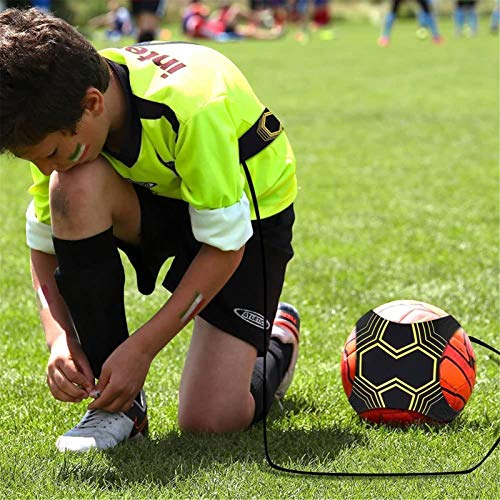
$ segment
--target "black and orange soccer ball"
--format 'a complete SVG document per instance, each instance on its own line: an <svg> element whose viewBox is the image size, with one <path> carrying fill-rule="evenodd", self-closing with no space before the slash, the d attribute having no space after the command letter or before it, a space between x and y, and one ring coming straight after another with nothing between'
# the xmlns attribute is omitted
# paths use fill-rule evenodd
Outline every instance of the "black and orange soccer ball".
<svg viewBox="0 0 500 500"><path fill-rule="evenodd" d="M476 360L469 338L456 320L446 312L430 304L413 300L398 300L377 307L361 317L345 342L341 363L341 372L343 387L351 405L362 418L375 423L384 423L394 425L403 425L427 421L450 422L459 414L471 396L476 376Z"/></svg>

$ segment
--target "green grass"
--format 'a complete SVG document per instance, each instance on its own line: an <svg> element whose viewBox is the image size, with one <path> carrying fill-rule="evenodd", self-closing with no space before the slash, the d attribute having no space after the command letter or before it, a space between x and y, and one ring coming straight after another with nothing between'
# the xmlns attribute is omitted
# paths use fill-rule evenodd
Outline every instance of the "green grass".
<svg viewBox="0 0 500 500"><path fill-rule="evenodd" d="M455 316L469 333L499 347L499 288L498 39L487 34L485 21L477 39L453 39L451 23L442 21L447 43L438 47L415 39L414 23L397 22L391 47L384 50L376 46L377 29L368 25L340 24L335 41L323 41L315 36L307 46L299 45L290 35L276 42L246 42L217 46L241 67L265 104L282 117L298 158L300 190L296 205L295 257L290 266L283 297L297 306L302 314L303 338L296 377L285 402L284 412L273 407L269 424L270 453L276 463L315 470L360 471L422 471L466 468L477 462L499 433L498 358L477 346L478 382L468 406L452 425L440 427L415 427L404 430L367 426L358 420L343 394L339 373L340 350L355 321L370 308L398 298L415 298L440 306ZM28 253L24 241L24 211L28 201L29 172L23 163L3 157L1 161L0 308L0 426L0 498L193 498L499 498L498 452L472 475L434 478L358 480L302 477L273 472L264 461L261 426L225 437L180 435L176 422L176 397L190 332L183 332L156 358L146 384L150 402L151 440L82 456L57 454L53 440L78 420L86 405L65 405L51 399L43 378L47 355L30 284ZM126 299L131 330L143 323L167 298L159 288L151 298L140 297L129 278Z"/></svg>

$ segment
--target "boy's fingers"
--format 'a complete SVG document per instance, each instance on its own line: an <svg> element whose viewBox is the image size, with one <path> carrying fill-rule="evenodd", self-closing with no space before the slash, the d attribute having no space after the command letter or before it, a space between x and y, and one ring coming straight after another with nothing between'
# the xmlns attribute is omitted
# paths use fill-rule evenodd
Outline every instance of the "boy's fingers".
<svg viewBox="0 0 500 500"><path fill-rule="evenodd" d="M56 363L55 366L49 367L49 375L57 386L59 390L69 397L70 397L72 401L80 401L88 396L88 391L78 386L86 387L83 385L89 383L81 373L77 371L74 365L66 363Z"/></svg>
<svg viewBox="0 0 500 500"><path fill-rule="evenodd" d="M133 404L133 400L134 396L131 397L128 392L121 387L115 388L110 382L96 400L87 407L90 409L94 409L98 408L110 412L114 412L127 411Z"/></svg>
<svg viewBox="0 0 500 500"><path fill-rule="evenodd" d="M70 374L65 374L70 382L82 388L87 394L91 391L93 387L85 376L79 372L74 372Z"/></svg>
<svg viewBox="0 0 500 500"><path fill-rule="evenodd" d="M88 384L84 385L89 393L94 387L95 377L88 361L86 357L84 356L77 359L73 359L75 366L78 371L83 374L88 381Z"/></svg>
<svg viewBox="0 0 500 500"><path fill-rule="evenodd" d="M113 391L109 383L109 377L104 368L101 373L101 376L98 381L93 390L88 394L96 400L88 406L89 409L104 408L109 399L111 402L114 398L110 397Z"/></svg>
<svg viewBox="0 0 500 500"><path fill-rule="evenodd" d="M91 389L92 391L92 386L87 378L73 366L67 364L60 367L60 371L67 380L72 387L78 390L77 394L83 397L87 397ZM70 395L76 395L72 389L70 389Z"/></svg>
<svg viewBox="0 0 500 500"><path fill-rule="evenodd" d="M108 408L112 405L117 397L117 393L114 393L113 388L109 384L103 391L99 391L98 387L96 386L95 392L100 394L88 407L90 409L98 409L96 408L105 409L106 411L110 411Z"/></svg>
<svg viewBox="0 0 500 500"><path fill-rule="evenodd" d="M89 405L89 409L99 408L109 412L117 412L129 410L133 403L136 394L120 384L114 384L111 380L101 393L98 399ZM97 385L95 389L99 389Z"/></svg>
<svg viewBox="0 0 500 500"><path fill-rule="evenodd" d="M95 378L93 373L92 370L88 364L84 364L83 366L79 366L80 370L83 374L87 380L87 383L83 386L89 393L94 387L94 382Z"/></svg>
<svg viewBox="0 0 500 500"><path fill-rule="evenodd" d="M86 392L79 388L69 381L60 373L56 371L51 377L50 373L47 377L47 381L51 392L56 399L66 402L79 402L88 395Z"/></svg>
<svg viewBox="0 0 500 500"><path fill-rule="evenodd" d="M127 411L133 405L133 401L134 400L130 401L128 396L120 395L112 399L108 396L106 399L102 399L102 396L87 408L92 409L99 408L112 413L117 412L123 411Z"/></svg>
<svg viewBox="0 0 500 500"><path fill-rule="evenodd" d="M110 374L103 368L99 379L97 383L94 388L101 396L103 392L104 392L109 385L110 378Z"/></svg>

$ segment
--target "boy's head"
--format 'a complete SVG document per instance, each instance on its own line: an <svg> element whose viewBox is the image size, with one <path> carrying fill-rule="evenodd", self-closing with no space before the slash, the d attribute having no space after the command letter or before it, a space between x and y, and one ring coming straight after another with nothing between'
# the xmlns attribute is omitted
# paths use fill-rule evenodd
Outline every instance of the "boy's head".
<svg viewBox="0 0 500 500"><path fill-rule="evenodd" d="M36 9L23 10L9 9L0 14L0 153L7 151L17 154L26 148L39 144L50 134L59 132L74 134L87 105L87 90L92 87L104 93L109 84L109 67L87 40L65 21Z"/></svg>

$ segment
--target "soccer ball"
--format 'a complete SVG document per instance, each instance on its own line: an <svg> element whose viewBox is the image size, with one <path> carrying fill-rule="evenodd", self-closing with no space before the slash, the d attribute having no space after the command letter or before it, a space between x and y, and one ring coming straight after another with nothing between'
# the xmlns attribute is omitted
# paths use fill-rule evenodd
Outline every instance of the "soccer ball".
<svg viewBox="0 0 500 500"><path fill-rule="evenodd" d="M428 29L424 27L421 27L416 30L416 37L420 40L427 40L429 37L429 31Z"/></svg>
<svg viewBox="0 0 500 500"><path fill-rule="evenodd" d="M430 304L412 300L398 300L377 307L360 318L345 342L341 362L341 372L343 387L351 405L362 418L377 423L403 425L427 421L450 422L461 412L470 397L474 386L476 374L476 360L469 338L456 320L446 312Z"/></svg>

